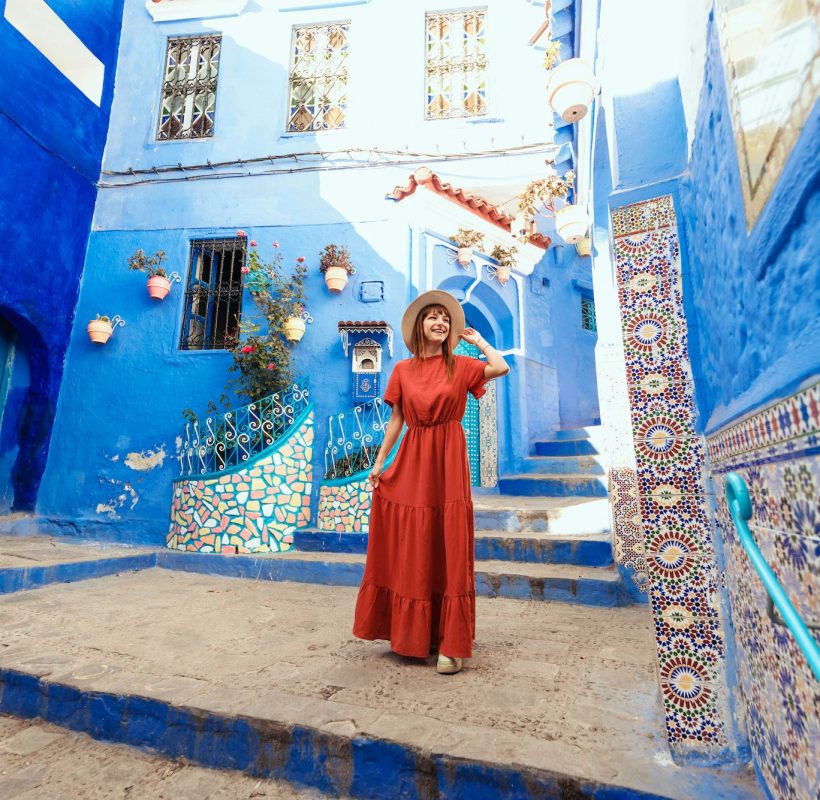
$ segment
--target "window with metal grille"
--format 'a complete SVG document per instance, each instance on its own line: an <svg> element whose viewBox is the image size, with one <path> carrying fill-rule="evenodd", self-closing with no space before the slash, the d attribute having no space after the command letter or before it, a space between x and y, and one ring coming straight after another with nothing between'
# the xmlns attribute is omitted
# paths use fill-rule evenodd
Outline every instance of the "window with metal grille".
<svg viewBox="0 0 820 800"><path fill-rule="evenodd" d="M597 325L593 298L586 296L581 296L581 317L582 329L592 331L597 331Z"/></svg>
<svg viewBox="0 0 820 800"><path fill-rule="evenodd" d="M287 126L287 132L297 132L340 128L345 126L347 99L349 40L350 21L330 24L294 26L293 30L289 90L289 116Z"/></svg>
<svg viewBox="0 0 820 800"><path fill-rule="evenodd" d="M180 344L180 350L194 350L227 349L238 335L243 290L242 271L246 257L245 238L230 238L229 239L195 240L191 242L190 263Z"/></svg>
<svg viewBox="0 0 820 800"><path fill-rule="evenodd" d="M193 37L168 38L157 139L162 140L203 138L213 136L219 59L221 47L221 36L193 36Z"/></svg>
<svg viewBox="0 0 820 800"><path fill-rule="evenodd" d="M486 115L486 8L443 12L426 13L426 102L425 119L430 120Z"/></svg>

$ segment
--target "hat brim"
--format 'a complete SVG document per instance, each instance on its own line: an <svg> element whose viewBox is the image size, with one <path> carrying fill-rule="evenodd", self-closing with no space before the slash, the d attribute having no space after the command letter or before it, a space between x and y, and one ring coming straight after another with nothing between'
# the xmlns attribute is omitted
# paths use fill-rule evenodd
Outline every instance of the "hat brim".
<svg viewBox="0 0 820 800"><path fill-rule="evenodd" d="M413 331L418 314L425 307L431 305L440 305L447 309L450 319L450 330L449 339L451 350L455 349L460 339L461 334L465 328L465 318L463 308L455 297L447 291L441 290L431 290L421 294L409 304L403 315L401 326L403 339L408 349L412 353L412 339Z"/></svg>

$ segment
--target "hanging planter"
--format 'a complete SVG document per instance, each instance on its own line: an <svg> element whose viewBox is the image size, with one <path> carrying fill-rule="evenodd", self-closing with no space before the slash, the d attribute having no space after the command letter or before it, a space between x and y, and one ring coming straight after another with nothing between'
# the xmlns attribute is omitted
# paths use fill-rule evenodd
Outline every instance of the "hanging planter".
<svg viewBox="0 0 820 800"><path fill-rule="evenodd" d="M305 320L300 317L294 317L287 318L284 324L284 332L287 340L295 343L301 341L304 335L306 328Z"/></svg>
<svg viewBox="0 0 820 800"><path fill-rule="evenodd" d="M147 289L150 297L155 300L162 300L167 296L170 291L171 285L171 281L165 276L158 274L148 278L147 283Z"/></svg>
<svg viewBox="0 0 820 800"><path fill-rule="evenodd" d="M589 227L589 220L585 211L581 206L575 205L566 205L556 212L555 219L556 231L563 241L569 244L576 244L582 240L585 236Z"/></svg>
<svg viewBox="0 0 820 800"><path fill-rule="evenodd" d="M510 279L511 275L511 269L517 262L515 255L518 251L517 247L513 246L505 248L497 244L489 255L499 263L494 268L490 268L490 276L496 278L501 286L505 286Z"/></svg>
<svg viewBox="0 0 820 800"><path fill-rule="evenodd" d="M548 101L555 112L566 122L577 122L585 117L597 92L597 84L591 67L584 59L573 58L560 63L551 70L547 89Z"/></svg>
<svg viewBox="0 0 820 800"><path fill-rule="evenodd" d="M591 240L589 236L584 236L575 246L577 254L582 257L589 257L591 254Z"/></svg>
<svg viewBox="0 0 820 800"><path fill-rule="evenodd" d="M496 278L502 286L506 285L510 278L511 274L511 267L507 265L501 265L497 267L496 266L495 275Z"/></svg>
<svg viewBox="0 0 820 800"><path fill-rule="evenodd" d="M460 228L456 234L450 238L457 245L456 260L465 269L471 265L474 248L482 248L484 241L484 234L478 231Z"/></svg>
<svg viewBox="0 0 820 800"><path fill-rule="evenodd" d="M92 343L102 345L106 344L112 335L114 326L121 326L125 324L121 317L117 315L110 319L107 315L97 315L95 319L88 322L87 327L87 332Z"/></svg>
<svg viewBox="0 0 820 800"><path fill-rule="evenodd" d="M350 261L350 255L347 247L330 244L325 247L320 256L320 270L324 275L327 288L333 293L338 294L346 287L350 275L355 273L355 268Z"/></svg>

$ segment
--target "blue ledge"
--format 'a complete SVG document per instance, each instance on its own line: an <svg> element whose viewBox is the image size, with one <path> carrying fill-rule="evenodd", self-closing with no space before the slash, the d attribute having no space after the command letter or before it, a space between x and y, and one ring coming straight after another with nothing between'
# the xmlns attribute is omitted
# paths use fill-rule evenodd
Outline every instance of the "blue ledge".
<svg viewBox="0 0 820 800"><path fill-rule="evenodd" d="M301 531L295 531L293 535L294 550L305 552L324 552L365 554L367 550L368 535L364 533L341 533L306 529Z"/></svg>
<svg viewBox="0 0 820 800"><path fill-rule="evenodd" d="M50 565L0 568L0 595L24 590L35 589L53 583L67 583L115 574L121 572L149 569L157 565L157 553L149 553L76 562L67 562Z"/></svg>
<svg viewBox="0 0 820 800"><path fill-rule="evenodd" d="M362 798L405 798L416 800L439 796L451 800L532 800L545 797L595 798L599 800L662 799L658 795L607 785L559 773L463 759L442 754L434 756L408 745L359 735L350 737L302 725L253 717L239 717L133 695L84 690L9 669L0 669L0 712L26 718L38 717L98 739L151 749L171 758L182 758L205 767L243 771L251 775L311 787L329 795Z"/></svg>

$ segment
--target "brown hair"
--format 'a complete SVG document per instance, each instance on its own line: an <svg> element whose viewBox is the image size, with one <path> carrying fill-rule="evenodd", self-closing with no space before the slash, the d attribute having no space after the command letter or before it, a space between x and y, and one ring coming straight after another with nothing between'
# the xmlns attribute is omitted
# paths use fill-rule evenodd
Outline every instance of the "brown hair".
<svg viewBox="0 0 820 800"><path fill-rule="evenodd" d="M425 348L425 340L423 326L424 321L430 313L444 313L452 325L450 313L444 306L437 304L431 304L422 308L417 315L412 334L413 353L418 362L426 361ZM455 358L451 349L450 336L442 344L442 352L447 371L448 381L452 381L455 369Z"/></svg>

